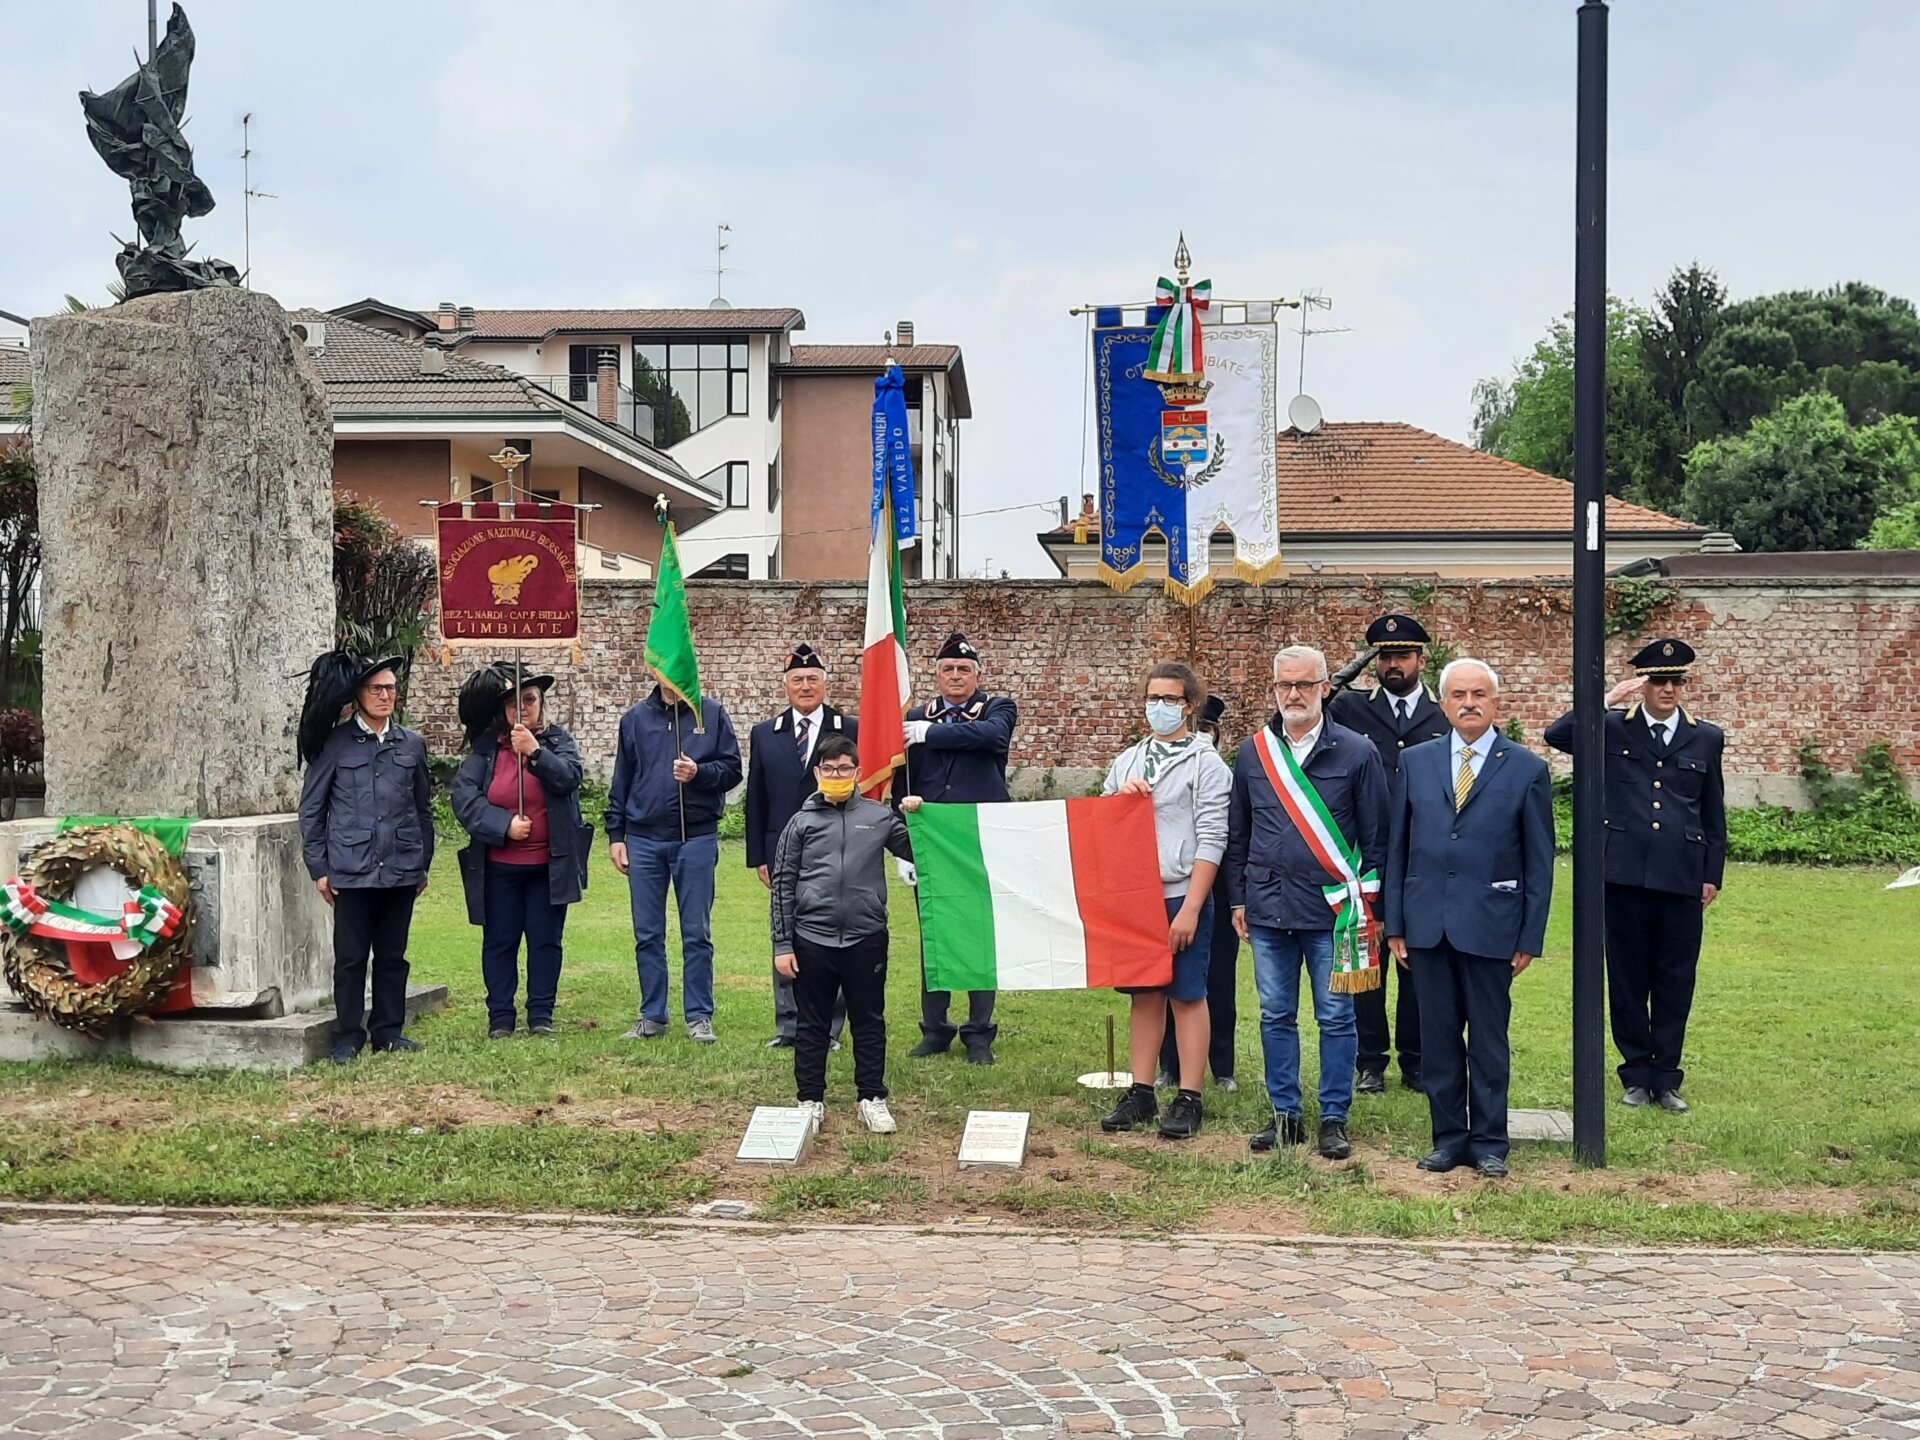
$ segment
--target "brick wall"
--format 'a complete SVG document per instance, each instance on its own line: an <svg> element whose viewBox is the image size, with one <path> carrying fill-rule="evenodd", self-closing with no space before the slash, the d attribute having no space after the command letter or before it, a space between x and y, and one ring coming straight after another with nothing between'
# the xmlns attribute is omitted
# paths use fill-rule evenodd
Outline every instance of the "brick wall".
<svg viewBox="0 0 1920 1440"><path fill-rule="evenodd" d="M1184 659L1229 703L1229 741L1265 716L1272 653L1285 642L1319 644L1335 667L1351 656L1370 618L1387 610L1411 610L1437 636L1501 671L1507 714L1520 717L1535 748L1542 728L1570 703L1570 586L1565 581L1444 581L1430 587L1310 578L1259 588L1224 583L1192 610L1143 587L1124 597L1093 581L928 582L910 585L907 601L916 674L927 677L937 645L953 628L967 632L985 655L985 688L1014 695L1021 707L1013 763L1030 769L1067 768L1072 786L1140 733L1140 673L1155 658ZM1683 636L1702 653L1688 707L1727 727L1729 789L1737 800L1798 798L1796 747L1816 733L1840 769L1870 742L1889 740L1903 769L1920 773L1920 581L1877 580L1868 583L1687 581L1641 635L1608 641L1609 677L1626 676L1626 658L1655 633ZM790 643L805 638L828 658L838 703L854 708L865 595L861 585L704 581L688 585L704 683L729 709L741 734L780 704L780 666ZM578 670L562 661L553 714L577 734L593 769L609 770L620 713L649 687L642 659L651 583L597 582L585 586L586 632ZM454 749L453 691L471 660L419 668L409 710L427 723L433 749Z"/></svg>

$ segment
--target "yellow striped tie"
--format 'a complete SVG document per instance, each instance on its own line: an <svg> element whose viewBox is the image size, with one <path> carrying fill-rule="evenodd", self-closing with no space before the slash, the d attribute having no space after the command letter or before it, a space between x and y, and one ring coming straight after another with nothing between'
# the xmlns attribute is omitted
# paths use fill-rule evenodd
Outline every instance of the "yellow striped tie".
<svg viewBox="0 0 1920 1440"><path fill-rule="evenodd" d="M1474 751L1472 747L1466 747L1462 750L1460 767L1457 776L1455 790L1456 812L1462 807L1471 790L1474 778L1471 762Z"/></svg>

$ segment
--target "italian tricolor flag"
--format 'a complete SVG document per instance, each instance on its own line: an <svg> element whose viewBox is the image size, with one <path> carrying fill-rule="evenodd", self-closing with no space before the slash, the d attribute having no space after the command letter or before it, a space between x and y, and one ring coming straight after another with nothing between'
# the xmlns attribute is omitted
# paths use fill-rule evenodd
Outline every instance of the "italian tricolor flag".
<svg viewBox="0 0 1920 1440"><path fill-rule="evenodd" d="M904 714L911 705L910 672L905 648L906 624L900 562L890 493L883 490L883 502L876 510L870 542L870 563L862 667L858 743L861 792L882 799L897 767L905 763Z"/></svg>
<svg viewBox="0 0 1920 1440"><path fill-rule="evenodd" d="M907 817L914 847L927 988L934 991L989 989L1040 990L1169 985L1173 975L1150 795L1119 796L995 804L927 804Z"/></svg>

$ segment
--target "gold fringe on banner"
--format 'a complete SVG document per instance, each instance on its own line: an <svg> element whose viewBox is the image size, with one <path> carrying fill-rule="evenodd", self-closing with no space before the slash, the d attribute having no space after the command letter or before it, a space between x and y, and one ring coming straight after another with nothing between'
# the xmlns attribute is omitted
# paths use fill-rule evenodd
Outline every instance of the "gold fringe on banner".
<svg viewBox="0 0 1920 1440"><path fill-rule="evenodd" d="M1277 578L1284 578L1287 572L1283 555L1277 552L1271 559L1257 564L1236 556L1232 565L1234 576L1251 584L1258 585Z"/></svg>
<svg viewBox="0 0 1920 1440"><path fill-rule="evenodd" d="M1209 573L1190 585L1179 582L1170 576L1164 582L1165 592L1169 597L1191 607L1200 603L1212 589L1215 583L1214 577Z"/></svg>
<svg viewBox="0 0 1920 1440"><path fill-rule="evenodd" d="M1378 989L1382 986L1381 966L1377 964L1363 969L1347 971L1335 971L1329 978L1329 990L1334 993L1358 994Z"/></svg>
<svg viewBox="0 0 1920 1440"><path fill-rule="evenodd" d="M1124 570L1118 569L1102 560L1097 567L1097 578L1118 593L1125 594L1145 577L1145 561L1138 562Z"/></svg>

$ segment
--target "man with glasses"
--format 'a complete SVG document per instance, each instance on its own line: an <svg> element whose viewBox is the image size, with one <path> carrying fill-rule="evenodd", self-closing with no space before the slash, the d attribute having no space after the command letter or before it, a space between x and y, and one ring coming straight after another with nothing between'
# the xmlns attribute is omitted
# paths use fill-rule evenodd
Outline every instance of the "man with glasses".
<svg viewBox="0 0 1920 1440"><path fill-rule="evenodd" d="M1697 653L1685 641L1657 638L1632 657L1636 674L1608 692L1604 731L1606 790L1606 947L1610 1011L1625 1105L1684 1113L1682 1051L1694 993L1705 914L1723 883L1727 839L1722 768L1723 730L1688 713L1680 704ZM1573 749L1574 717L1569 711L1546 729L1546 743L1566 753Z"/></svg>
<svg viewBox="0 0 1920 1440"><path fill-rule="evenodd" d="M1276 654L1273 670L1276 712L1261 731L1241 744L1235 762L1225 869L1235 929L1252 944L1271 1121L1249 1141L1255 1153L1306 1143L1298 1011L1301 969L1308 971L1320 1040L1318 1154L1333 1161L1352 1154L1346 1127L1353 1091L1357 1040L1352 993L1335 982L1337 912L1328 893L1337 882L1322 858L1336 848L1340 857L1357 856L1356 877L1383 868L1387 853L1389 792L1378 751L1368 738L1325 718L1322 708L1330 689L1326 659L1318 649L1291 645Z"/></svg>

